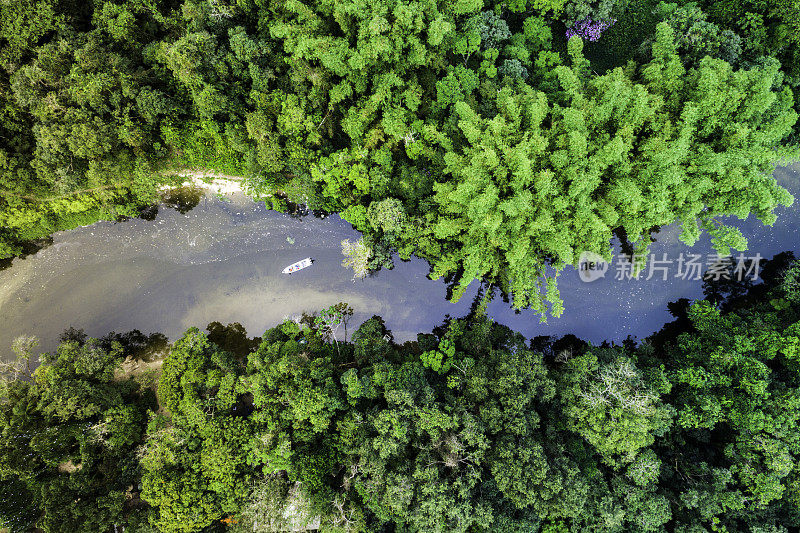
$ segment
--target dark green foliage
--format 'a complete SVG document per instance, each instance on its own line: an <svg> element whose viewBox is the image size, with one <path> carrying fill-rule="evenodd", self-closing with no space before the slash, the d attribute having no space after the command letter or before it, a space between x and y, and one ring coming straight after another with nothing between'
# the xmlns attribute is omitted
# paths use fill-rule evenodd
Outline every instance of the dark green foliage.
<svg viewBox="0 0 800 533"><path fill-rule="evenodd" d="M605 32L598 43L586 43L587 56L591 58L596 71L600 72L619 66L623 66L631 59L641 63L649 52L649 42L654 36L656 24L661 21L658 15L657 7L660 0L626 0L624 10L618 14L617 22Z"/></svg>
<svg viewBox="0 0 800 533"><path fill-rule="evenodd" d="M124 355L121 345L110 338L105 342L78 336L78 340L65 340L54 353L42 356L42 363L28 380L4 376L0 409L0 475L9 500L20 507L3 506L0 524L7 522L14 531L27 531L25 524L34 523L46 532L105 531L115 525L119 527L140 521L135 503L141 474L135 448L142 442L147 409L155 407L154 396L132 381L114 375Z"/></svg>
<svg viewBox="0 0 800 533"><path fill-rule="evenodd" d="M588 18L595 21L612 19L616 15L625 10L627 0L567 0L565 3L564 12L561 18L569 23L584 20Z"/></svg>
<svg viewBox="0 0 800 533"><path fill-rule="evenodd" d="M398 527L411 531L565 530L657 531L702 525L730 530L798 524L796 474L800 458L796 399L800 384L792 376L795 365L794 312L800 264L774 276L766 269L767 284L746 291L731 291L723 312L702 301L688 309L681 335L656 336L639 347L594 347L573 343L571 350L545 348L546 360L511 331L480 317L453 321L433 335L420 335L417 342L396 346L378 317L365 322L353 335L353 343L333 342L324 318L287 323L266 332L260 348L250 353L241 391L252 393L253 411L246 414L252 431L245 480L267 476L253 487L250 500L234 516L251 525L256 516L277 524L288 505L295 509L295 521L354 531ZM227 514L217 508L218 520Z"/></svg>
<svg viewBox="0 0 800 533"><path fill-rule="evenodd" d="M561 308L554 279L544 279L546 272L572 264L584 249L607 254L612 233L625 231L641 252L651 228L679 221L688 243L707 230L722 249L746 244L740 236L717 225L720 216L754 214L769 225L774 207L790 200L769 175L779 159L793 155L796 92L796 1L653 5L647 2L516 0L512 2L362 0L262 3L189 0L152 3L134 0L77 4L41 0L24 5L2 3L0 43L0 203L0 257L21 253L21 242L95 220L131 216L153 199L164 167L202 167L245 177L249 190L282 212L299 203L316 210L337 211L365 235L373 268L391 266L392 255L425 257L431 264L433 276L446 277L456 298L472 280L484 280L511 295L515 305L557 315ZM566 47L563 23L618 20L601 41L588 45L587 61L578 42ZM627 65L643 41L645 51Z"/></svg>
<svg viewBox="0 0 800 533"><path fill-rule="evenodd" d="M134 0L71 2L0 2L0 259L21 253L23 242L97 220L131 216L154 200L165 169L189 166L245 176L250 189L281 211L297 204L339 213L363 233L372 268L390 267L394 255L424 257L457 299L475 279L506 292L517 306L557 315L562 309L553 273L573 263L585 249L608 255L612 234L625 234L636 252L645 252L652 228L678 222L689 245L707 230L720 252L746 245L744 236L720 223L727 214L774 222L773 209L792 200L770 175L778 162L796 156L800 86L800 4L795 0L732 0L673 3L561 0L262 1ZM150 392L114 372L125 355L149 357L165 349L166 339L112 335L96 341L72 331L29 379L3 379L0 404L0 524L23 530L33 521L44 531L146 530L185 531L321 526L334 531L778 531L800 527L800 367L800 268L773 264L765 285L709 284L705 301L672 307L679 320L640 345L592 347L572 340L532 344L477 313L399 347L376 316L346 339L350 308L343 303L250 340L239 324L209 323L207 335L192 328L169 349L159 383L159 411ZM618 20L596 44L564 39L565 22ZM200 198L196 191L166 201L184 211Z"/></svg>
<svg viewBox="0 0 800 533"><path fill-rule="evenodd" d="M242 487L249 484L252 471L248 466L247 450L253 431L252 422L240 415L246 408L240 397L238 375L241 367L231 354L210 343L207 336L192 328L173 346L164 362L158 389L159 403L168 411L168 416L156 415L150 421L141 461L144 472L142 480L142 498L156 509L150 521L162 531L197 531L228 514L234 513L242 504L246 495ZM213 323L210 328L213 336L220 337Z"/></svg>
<svg viewBox="0 0 800 533"><path fill-rule="evenodd" d="M0 114L3 118L0 133L0 221L4 230L0 235L0 258L18 254L20 241L42 238L56 231L101 220L136 215L139 208L155 200L155 162L166 155L158 123L179 111L169 94L169 84L143 59L144 44L170 33L170 26L154 5L132 1L119 5L110 2L97 5L39 1L35 2L4 2L0 7Z"/></svg>
<svg viewBox="0 0 800 533"><path fill-rule="evenodd" d="M510 38L513 35L509 29L508 24L493 11L486 11L481 14L479 25L481 44L482 48L499 48L502 43Z"/></svg>
<svg viewBox="0 0 800 533"><path fill-rule="evenodd" d="M0 485L0 528L7 528L11 531L28 531L34 527L37 514L37 510L33 500L33 495L23 481L16 477L8 477L3 479Z"/></svg>
<svg viewBox="0 0 800 533"><path fill-rule="evenodd" d="M707 15L695 4L691 3L680 7L676 4L661 3L656 11L660 17L668 23L675 33L679 54L686 65L696 65L703 57L708 56L721 59L733 65L738 65L742 51L742 38L730 29L722 29L717 24L707 21Z"/></svg>
<svg viewBox="0 0 800 533"><path fill-rule="evenodd" d="M158 389L160 412L146 417L147 399L134 383L113 378L123 344L131 349L160 341L137 333L91 340L79 331L66 331L59 351L44 358L32 381L4 380L0 442L0 474L9 482L3 489L15 506L0 506L4 521L22 525L16 506L41 515L37 525L46 531L107 531L117 524L136 529L146 515L160 531L250 530L316 527L332 531L780 531L800 527L800 328L800 264L784 253L765 265L762 285L706 281L709 300L671 307L678 320L640 344L591 346L572 337L532 342L478 314L452 321L403 345L396 345L378 316L363 323L348 340L337 332L351 313L345 303L266 331L258 345L237 325L210 324L208 336L192 328L172 346L164 362ZM16 349L25 356L35 344L20 340ZM132 498L141 477L143 503ZM25 374L25 364L7 368Z"/></svg>

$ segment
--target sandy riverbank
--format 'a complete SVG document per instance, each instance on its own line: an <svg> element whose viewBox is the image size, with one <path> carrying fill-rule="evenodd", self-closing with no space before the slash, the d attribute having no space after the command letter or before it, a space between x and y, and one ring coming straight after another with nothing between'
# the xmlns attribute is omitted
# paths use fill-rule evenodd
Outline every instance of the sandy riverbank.
<svg viewBox="0 0 800 533"><path fill-rule="evenodd" d="M224 195L228 195L247 192L241 177L227 175L205 171L185 170L174 173L185 180L179 185L175 186L166 185L161 187L161 190L168 190L186 186L190 186L203 189L214 194Z"/></svg>

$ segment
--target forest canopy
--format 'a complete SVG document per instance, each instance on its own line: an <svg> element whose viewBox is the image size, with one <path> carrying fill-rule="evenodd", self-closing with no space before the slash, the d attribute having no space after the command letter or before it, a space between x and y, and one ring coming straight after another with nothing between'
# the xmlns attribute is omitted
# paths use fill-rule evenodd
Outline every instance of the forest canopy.
<svg viewBox="0 0 800 533"><path fill-rule="evenodd" d="M377 315L348 331L352 310L345 303L283 323L252 340L239 324L210 323L205 333L193 327L170 346L163 336L132 333L92 339L76 330L66 331L56 352L43 355L39 367L32 371L33 339L22 338L14 345L21 358L4 370L0 397L0 524L24 532L35 526L46 532L87 531L240 532L318 529L325 531L526 532L791 531L800 526L800 382L797 377L800 340L800 263L786 252L764 264L763 283L707 280L704 300L669 304L675 320L644 341L593 345L572 336L527 339L476 311L398 345Z"/></svg>
<svg viewBox="0 0 800 533"><path fill-rule="evenodd" d="M561 314L556 276L588 250L610 259L612 238L641 256L658 228L675 223L689 246L706 232L720 255L747 246L746 236L724 223L726 217L754 217L769 226L793 199L771 174L800 155L800 0L506 0L0 0L0 260L17 256L53 232L103 220L140 216L188 169L242 177L247 192L277 211L295 205L340 215L364 235L345 252L360 274L415 256L428 260L431 278L446 278L455 300L475 281L544 316ZM481 306L401 345L378 316L348 330L353 311L345 302L280 324L252 339L238 323L190 329L171 344L162 334L112 333L96 339L70 328L53 352L38 355L35 337L19 337L13 347L18 359L0 365L0 530L58 532L243 532L315 529L334 532L789 532L800 527L800 264L787 252L766 263L760 284L707 281L703 300L670 304L675 320L645 340L593 345L574 337L528 339L483 315Z"/></svg>
<svg viewBox="0 0 800 533"><path fill-rule="evenodd" d="M378 1L128 0L69 2L1 2L0 8L0 258L20 254L24 242L96 220L132 216L157 199L157 190L177 169L200 168L246 177L248 189L279 210L289 201L340 214L364 234L372 268L391 267L392 255L424 257L431 265L431 277L450 280L456 299L471 281L484 281L513 297L513 304L556 316L562 311L554 276L586 250L608 257L613 235L643 253L654 228L678 222L687 245L708 231L720 253L747 246L745 237L721 222L726 214L774 222L774 209L793 200L771 175L775 165L798 156L800 6L796 0L655 3L651 0Z"/></svg>

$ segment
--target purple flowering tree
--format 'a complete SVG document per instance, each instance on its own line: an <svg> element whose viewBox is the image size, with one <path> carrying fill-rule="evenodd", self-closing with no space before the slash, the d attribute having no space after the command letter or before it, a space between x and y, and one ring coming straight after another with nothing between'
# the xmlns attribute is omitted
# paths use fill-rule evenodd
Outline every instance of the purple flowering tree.
<svg viewBox="0 0 800 533"><path fill-rule="evenodd" d="M594 42L598 40L604 31L611 27L616 21L616 19L612 19L604 21L592 21L590 17L586 19L574 22L572 26L566 30L566 36L567 40L576 35L580 36L582 39Z"/></svg>

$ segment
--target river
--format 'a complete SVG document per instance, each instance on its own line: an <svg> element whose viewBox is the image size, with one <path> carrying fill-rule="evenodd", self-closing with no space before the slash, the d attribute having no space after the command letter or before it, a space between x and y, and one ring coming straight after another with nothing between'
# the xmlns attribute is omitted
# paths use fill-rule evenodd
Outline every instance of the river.
<svg viewBox="0 0 800 533"><path fill-rule="evenodd" d="M190 326L204 327L212 321L242 323L250 335L259 335L285 318L345 301L355 309L354 325L376 314L382 316L398 341L409 340L441 323L446 315L465 315L478 288L474 285L458 303L447 302L445 283L427 279L428 267L424 260L397 261L396 267L354 282L351 272L341 266L341 239L358 239L358 233L337 216L295 218L272 211L240 194L223 199L208 195L186 214L162 206L154 220L134 219L119 223L103 222L54 235L52 245L11 265L0 273L0 359L8 360L12 340L23 333L39 336L41 351L53 350L62 331L72 325L93 336L138 329L146 333L161 332L174 339ZM670 318L665 304L680 298L702 297L702 282L677 278L677 264L671 265L666 282L658 270L650 280L615 280L617 265L612 263L605 277L585 284L574 269L563 271L558 283L566 309L562 316L542 323L533 311L516 312L498 297L488 305L489 315L529 337L571 333L596 343L606 340L621 340L630 335L641 338L657 330ZM747 255L771 256L783 250L800 250L800 165L776 170L776 179L799 199L792 207L779 209L776 225L766 228L753 218L736 222L750 242ZM658 233L650 252L677 261L680 252L701 254L704 260L712 250L707 235L689 249L677 239L679 228L670 225ZM315 259L313 266L290 276L281 274L282 267L308 256Z"/></svg>

